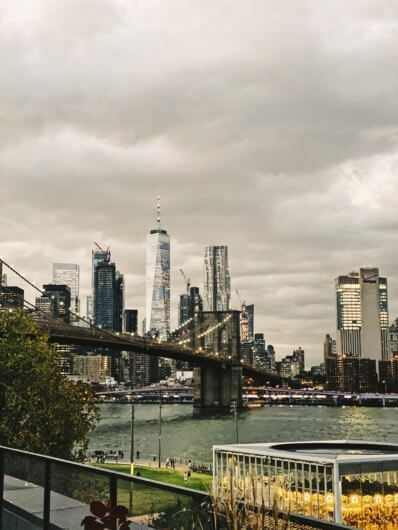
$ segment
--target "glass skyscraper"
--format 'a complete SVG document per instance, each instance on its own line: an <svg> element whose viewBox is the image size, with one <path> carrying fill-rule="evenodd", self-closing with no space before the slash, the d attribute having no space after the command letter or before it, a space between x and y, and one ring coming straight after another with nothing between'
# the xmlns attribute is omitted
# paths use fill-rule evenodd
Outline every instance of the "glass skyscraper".
<svg viewBox="0 0 398 530"><path fill-rule="evenodd" d="M80 309L79 294L79 280L80 270L79 265L75 264L67 263L53 263L53 284L60 285L66 285L70 288L71 296L71 311L78 314Z"/></svg>
<svg viewBox="0 0 398 530"><path fill-rule="evenodd" d="M228 264L228 246L205 246L204 269L204 309L207 311L228 311L230 308L230 298L231 294L230 279Z"/></svg>
<svg viewBox="0 0 398 530"><path fill-rule="evenodd" d="M160 227L159 203L158 208L157 228L150 231L147 237L146 285L146 332L156 331L161 340L166 340L170 332L170 238L166 231Z"/></svg>
<svg viewBox="0 0 398 530"><path fill-rule="evenodd" d="M379 276L378 268L361 268L359 272L353 272L343 276L339 276L336 280L337 324L337 353L378 360L388 358L388 327L389 323L388 312L387 279Z"/></svg>

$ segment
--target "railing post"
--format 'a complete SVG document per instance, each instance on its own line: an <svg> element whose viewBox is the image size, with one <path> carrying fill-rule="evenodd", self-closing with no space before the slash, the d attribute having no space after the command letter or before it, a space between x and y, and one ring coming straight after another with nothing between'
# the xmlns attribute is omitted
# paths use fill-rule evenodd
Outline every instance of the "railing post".
<svg viewBox="0 0 398 530"><path fill-rule="evenodd" d="M43 512L43 530L49 530L50 526L50 512L51 490L51 462L46 460L45 462L44 479L44 489Z"/></svg>
<svg viewBox="0 0 398 530"><path fill-rule="evenodd" d="M0 453L0 530L3 530L3 509L4 487L4 452L1 448Z"/></svg>
<svg viewBox="0 0 398 530"><path fill-rule="evenodd" d="M115 507L117 506L117 477L111 475L110 480L109 486L110 492L110 501L112 506Z"/></svg>

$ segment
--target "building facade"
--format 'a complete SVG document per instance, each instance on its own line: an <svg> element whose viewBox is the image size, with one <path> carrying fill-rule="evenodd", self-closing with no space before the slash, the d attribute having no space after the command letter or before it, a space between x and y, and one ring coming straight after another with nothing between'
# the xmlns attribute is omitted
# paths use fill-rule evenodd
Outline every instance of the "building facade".
<svg viewBox="0 0 398 530"><path fill-rule="evenodd" d="M249 342L254 340L254 304L248 304L246 307L248 319L248 338Z"/></svg>
<svg viewBox="0 0 398 530"><path fill-rule="evenodd" d="M388 304L387 279L379 276L378 268L361 268L359 272L352 272L347 275L338 277L335 282L336 286L337 320L337 353L358 357L373 359L377 361L388 358Z"/></svg>
<svg viewBox="0 0 398 530"><path fill-rule="evenodd" d="M228 246L206 246L204 260L204 307L205 311L228 311L230 307L231 288L230 283L230 277L228 263Z"/></svg>
<svg viewBox="0 0 398 530"><path fill-rule="evenodd" d="M76 314L79 314L80 310L79 288L80 274L80 268L78 264L64 263L53 263L53 284L62 285L66 285L70 288L71 296L71 311ZM74 320L73 315L71 320Z"/></svg>
<svg viewBox="0 0 398 530"><path fill-rule="evenodd" d="M158 209L157 228L150 231L147 237L146 272L146 331L150 332L157 331L161 340L167 340L170 333L170 238L166 230L162 229L160 225L159 204Z"/></svg>
<svg viewBox="0 0 398 530"><path fill-rule="evenodd" d="M124 322L123 331L130 333L137 334L138 332L138 310L136 309L125 309L124 312Z"/></svg>
<svg viewBox="0 0 398 530"><path fill-rule="evenodd" d="M118 323L117 300L116 277L116 273L115 264L107 261L103 261L96 264L94 276L94 324L99 327L109 330L115 330Z"/></svg>

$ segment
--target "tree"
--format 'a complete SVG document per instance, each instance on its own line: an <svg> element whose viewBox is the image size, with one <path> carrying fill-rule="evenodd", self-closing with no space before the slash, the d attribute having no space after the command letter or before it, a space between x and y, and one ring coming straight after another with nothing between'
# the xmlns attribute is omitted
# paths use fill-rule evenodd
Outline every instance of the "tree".
<svg viewBox="0 0 398 530"><path fill-rule="evenodd" d="M33 452L69 459L73 457L73 452L76 447L86 450L88 443L88 434L94 428L99 416L94 401L94 395L90 387L82 383L75 383L68 380L60 373L60 359L55 347L48 342L48 337L42 329L22 311L12 313L7 312L0 314L0 444Z"/></svg>

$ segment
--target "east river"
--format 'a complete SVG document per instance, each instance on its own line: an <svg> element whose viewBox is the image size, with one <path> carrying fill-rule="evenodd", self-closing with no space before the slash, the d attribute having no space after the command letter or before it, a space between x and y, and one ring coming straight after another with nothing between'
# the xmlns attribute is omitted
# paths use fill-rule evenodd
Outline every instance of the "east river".
<svg viewBox="0 0 398 530"><path fill-rule="evenodd" d="M331 439L349 439L398 442L398 408L388 408L292 406L284 405L241 411L238 416L239 443ZM190 457L195 460L210 462L212 445L235 443L236 435L234 416L230 413L218 413L204 414L188 405L170 404L162 406L162 434L161 438L162 454L166 456ZM125 404L99 404L101 419L95 430L91 435L89 450L121 450L128 456L130 445L130 406ZM157 454L158 448L159 418L159 404L145 404L135 406L135 449L147 454Z"/></svg>

